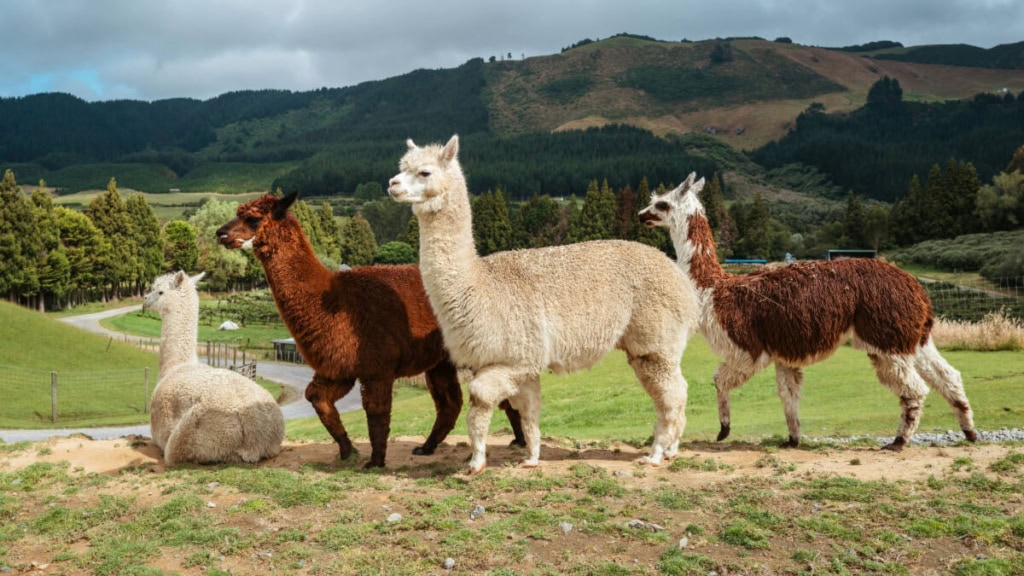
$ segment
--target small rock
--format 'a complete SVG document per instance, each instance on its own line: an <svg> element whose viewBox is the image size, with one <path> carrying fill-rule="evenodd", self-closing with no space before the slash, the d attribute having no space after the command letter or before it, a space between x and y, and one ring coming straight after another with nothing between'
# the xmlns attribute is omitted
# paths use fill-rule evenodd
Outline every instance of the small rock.
<svg viewBox="0 0 1024 576"><path fill-rule="evenodd" d="M661 532L665 530L664 527L654 523L641 521L643 520L635 519L627 523L627 527L631 529L644 530L651 532Z"/></svg>
<svg viewBox="0 0 1024 576"><path fill-rule="evenodd" d="M470 519L475 520L484 515L486 511L484 507L479 504L475 504L470 512Z"/></svg>
<svg viewBox="0 0 1024 576"><path fill-rule="evenodd" d="M628 471L624 470L614 471L613 475L619 477L631 477L632 473Z"/></svg>
<svg viewBox="0 0 1024 576"><path fill-rule="evenodd" d="M209 508L216 508L216 504L213 502L207 502L206 506Z"/></svg>
<svg viewBox="0 0 1024 576"><path fill-rule="evenodd" d="M456 563L454 559L450 557L446 557L443 562L443 568L446 570L451 570L455 568Z"/></svg>
<svg viewBox="0 0 1024 576"><path fill-rule="evenodd" d="M627 527L631 529L642 529L646 526L643 521L638 519L634 519L627 523Z"/></svg>
<svg viewBox="0 0 1024 576"><path fill-rule="evenodd" d="M818 503L814 503L813 505L812 503L812 508L816 511L820 510L824 507L822 505Z"/></svg>
<svg viewBox="0 0 1024 576"><path fill-rule="evenodd" d="M385 519L389 523L393 523L398 522L402 520L402 515L398 513L392 513Z"/></svg>
<svg viewBox="0 0 1024 576"><path fill-rule="evenodd" d="M573 524L566 522L562 521L564 522L560 522L559 526L562 531L564 534L568 534L572 531L574 527Z"/></svg>
<svg viewBox="0 0 1024 576"><path fill-rule="evenodd" d="M387 505L382 505L382 509L385 511L391 511L391 506Z"/></svg>
<svg viewBox="0 0 1024 576"><path fill-rule="evenodd" d="M18 485L23 482L21 478L16 478L12 480L10 484L13 485Z"/></svg>
<svg viewBox="0 0 1024 576"><path fill-rule="evenodd" d="M677 546L679 550L685 550L688 546L689 541L687 537L682 537L679 541Z"/></svg>
<svg viewBox="0 0 1024 576"><path fill-rule="evenodd" d="M207 488L213 489L219 487L221 483L214 481L207 484Z"/></svg>

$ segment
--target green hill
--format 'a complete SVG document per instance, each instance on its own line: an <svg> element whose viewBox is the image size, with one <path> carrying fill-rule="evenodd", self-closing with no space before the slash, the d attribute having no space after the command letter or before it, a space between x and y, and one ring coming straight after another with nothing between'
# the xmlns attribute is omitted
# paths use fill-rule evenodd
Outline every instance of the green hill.
<svg viewBox="0 0 1024 576"><path fill-rule="evenodd" d="M34 370L82 372L149 367L152 371L154 385L158 359L157 355L118 341L74 327L47 316L0 300L0 341L4 342L3 366Z"/></svg>

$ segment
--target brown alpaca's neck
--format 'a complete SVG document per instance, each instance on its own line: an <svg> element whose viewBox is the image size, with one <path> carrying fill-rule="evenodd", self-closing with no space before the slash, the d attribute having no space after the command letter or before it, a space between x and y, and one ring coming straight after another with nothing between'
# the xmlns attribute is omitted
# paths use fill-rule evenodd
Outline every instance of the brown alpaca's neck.
<svg viewBox="0 0 1024 576"><path fill-rule="evenodd" d="M269 230L263 231L254 248L254 253L263 266L265 276L278 309L290 331L294 334L293 328L302 321L303 311L310 309L309 303L311 298L317 298L328 289L333 275L317 258L312 247L295 218L290 215ZM321 303L317 302L313 309L318 309Z"/></svg>
<svg viewBox="0 0 1024 576"><path fill-rule="evenodd" d="M172 368L181 364L197 362L198 303L196 303L196 310L182 311L173 311L161 318L161 329L159 363L159 379Z"/></svg>
<svg viewBox="0 0 1024 576"><path fill-rule="evenodd" d="M713 234L707 218L702 214L697 213L690 216L688 220L687 233L683 238L682 231L677 228L673 229L671 234L679 263L691 278L696 286L701 289L713 288L717 281L728 276L718 262Z"/></svg>

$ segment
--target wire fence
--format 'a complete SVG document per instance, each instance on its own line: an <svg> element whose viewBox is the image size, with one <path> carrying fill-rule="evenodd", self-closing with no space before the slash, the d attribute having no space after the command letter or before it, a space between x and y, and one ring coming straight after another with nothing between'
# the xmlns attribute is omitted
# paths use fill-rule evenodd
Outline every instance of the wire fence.
<svg viewBox="0 0 1024 576"><path fill-rule="evenodd" d="M966 280L960 279L950 281L920 278L931 299L936 315L952 320L974 322L982 320L987 314L1000 311L1009 318L1024 319L1024 277L997 278L991 281L975 278Z"/></svg>
<svg viewBox="0 0 1024 576"><path fill-rule="evenodd" d="M88 420L128 420L148 413L149 402L157 370L146 367L120 370L61 372L29 369L0 365L0 398L4 399L0 415L0 422L20 423L71 423Z"/></svg>

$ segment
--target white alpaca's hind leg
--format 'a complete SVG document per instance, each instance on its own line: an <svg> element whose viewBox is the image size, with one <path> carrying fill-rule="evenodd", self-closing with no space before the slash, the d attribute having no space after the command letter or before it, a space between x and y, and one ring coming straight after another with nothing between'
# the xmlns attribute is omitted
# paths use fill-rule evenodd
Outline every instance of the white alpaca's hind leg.
<svg viewBox="0 0 1024 576"><path fill-rule="evenodd" d="M795 447L799 445L801 436L799 414L799 404L803 379L803 374L801 368L788 366L776 362L776 379L778 396L782 402L789 433L789 440L785 445L789 447Z"/></svg>
<svg viewBox="0 0 1024 576"><path fill-rule="evenodd" d="M945 399L953 409L958 419L960 427L967 439L972 442L977 441L977 436L974 426L972 410L964 390L961 374L944 359L929 338L925 345L919 347L914 359L914 366L927 383Z"/></svg>
<svg viewBox="0 0 1024 576"><path fill-rule="evenodd" d="M717 441L725 440L731 432L731 413L730 394L732 390L738 388L747 382L759 369L751 363L730 359L718 366L713 376L714 383L716 388L720 426L720 431L717 437Z"/></svg>
<svg viewBox="0 0 1024 576"><path fill-rule="evenodd" d="M486 466L486 442L493 410L502 400L515 396L519 393L514 372L508 366L492 365L479 370L468 386L470 405L467 415L468 433L472 450L468 472L472 476L483 471Z"/></svg>
<svg viewBox="0 0 1024 576"><path fill-rule="evenodd" d="M868 354L880 382L894 393L900 400L902 415L895 440L884 448L895 451L902 450L918 427L924 402L928 389L923 379L914 367L914 360L912 356L881 354Z"/></svg>
<svg viewBox="0 0 1024 576"><path fill-rule="evenodd" d="M678 362L671 361L657 354L643 356L630 356L629 361L636 375L655 404L657 416L651 454L643 459L646 463L659 466L665 457L672 458L677 454L680 438L685 429L686 422L687 384L681 373Z"/></svg>
<svg viewBox="0 0 1024 576"><path fill-rule="evenodd" d="M540 376L531 374L523 377L520 381L518 394L508 399L510 403L520 414L522 431L526 442L527 456L520 465L525 468L532 468L539 465L540 441L539 417L540 413Z"/></svg>

